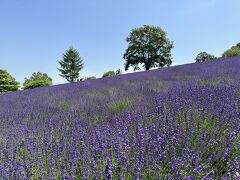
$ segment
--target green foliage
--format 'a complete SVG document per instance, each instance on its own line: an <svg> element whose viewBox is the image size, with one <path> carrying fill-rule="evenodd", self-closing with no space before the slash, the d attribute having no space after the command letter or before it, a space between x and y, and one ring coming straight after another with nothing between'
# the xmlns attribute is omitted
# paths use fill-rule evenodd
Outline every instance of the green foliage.
<svg viewBox="0 0 240 180"><path fill-rule="evenodd" d="M218 58L213 55L209 54L208 53L204 51L205 52L200 52L197 56L195 60L196 60L196 63L203 62L216 59Z"/></svg>
<svg viewBox="0 0 240 180"><path fill-rule="evenodd" d="M103 97L107 94L104 92L98 91L100 92L89 92L85 94L92 97Z"/></svg>
<svg viewBox="0 0 240 180"><path fill-rule="evenodd" d="M239 80L233 77L229 77L227 78L223 77L219 77L211 78L213 77L209 77L207 78L206 78L199 80L198 84L201 86L219 86L225 84L232 84L236 82L237 81Z"/></svg>
<svg viewBox="0 0 240 180"><path fill-rule="evenodd" d="M60 76L64 78L69 82L75 82L79 78L79 74L80 70L84 67L83 59L81 58L79 53L78 52L78 51L71 47L67 50L66 49L65 55L64 53L61 61L59 61L59 63L61 67L62 68L58 68L59 72L60 70Z"/></svg>
<svg viewBox="0 0 240 180"><path fill-rule="evenodd" d="M167 88L165 83L162 81L156 81L152 86L152 88L151 89L155 92L160 92Z"/></svg>
<svg viewBox="0 0 240 180"><path fill-rule="evenodd" d="M145 25L142 27L136 28L132 30L129 36L128 36L126 40L129 45L123 57L125 60L125 70L128 70L130 66L134 66L134 70L138 68L138 64L143 64L143 65L146 71L153 67L159 67L170 66L172 62L171 55L171 50L173 47L173 42L170 42L168 38L167 37L167 33L164 31L159 27Z"/></svg>
<svg viewBox="0 0 240 180"><path fill-rule="evenodd" d="M97 78L95 76L91 76L89 77L85 77L84 81L85 80L93 80Z"/></svg>
<svg viewBox="0 0 240 180"><path fill-rule="evenodd" d="M13 91L17 91L19 87L19 82L16 81L15 78L12 77L6 70L0 69L0 93L4 92Z"/></svg>
<svg viewBox="0 0 240 180"><path fill-rule="evenodd" d="M38 87L47 86L51 86L52 84L52 79L45 73L38 72L34 72L29 79L27 78L25 78L25 82L23 84L23 89L30 89Z"/></svg>
<svg viewBox="0 0 240 180"><path fill-rule="evenodd" d="M102 77L106 77L115 76L116 75L115 71L108 71L104 73Z"/></svg>
<svg viewBox="0 0 240 180"><path fill-rule="evenodd" d="M240 56L240 43L236 44L235 46L233 46L229 49L225 51L222 55L222 57L229 57L236 56Z"/></svg>
<svg viewBox="0 0 240 180"><path fill-rule="evenodd" d="M93 97L99 97L110 96L114 96L114 95L117 91L117 89L115 88L109 88L101 91L87 92L86 95Z"/></svg>
<svg viewBox="0 0 240 180"><path fill-rule="evenodd" d="M37 163L34 163L32 169L32 175L31 180L37 180L41 178L41 175L39 170L36 164Z"/></svg>
<svg viewBox="0 0 240 180"><path fill-rule="evenodd" d="M111 102L112 103L108 104L108 108L114 113L118 114L122 112L126 109L132 105L132 101L128 98L123 98L122 100Z"/></svg>
<svg viewBox="0 0 240 180"><path fill-rule="evenodd" d="M115 71L108 71L104 73L102 77L107 77L114 76L122 74L122 71L119 69Z"/></svg>
<svg viewBox="0 0 240 180"><path fill-rule="evenodd" d="M229 169L229 160L235 155L230 153L230 157L226 159L223 159L216 156L216 157L212 159L212 161L209 160L212 155L226 152L227 146L227 144L220 142L227 141L228 137L227 133L226 132L228 128L227 122L226 124L219 127L218 124L218 119L213 116L201 116L203 115L197 113L192 120L193 124L193 128L194 130L191 134L189 130L190 126L189 121L186 119L188 116L186 111L181 111L180 114L179 119L179 123L180 125L183 129L186 134L187 137L189 137L189 141L188 142L191 148L192 149L197 152L200 151L202 161L199 163L203 166L207 165L210 167L207 169L214 169L215 175L213 176L217 177L221 176L227 173L227 169ZM207 134L205 142L201 142L201 136L204 132L205 133ZM211 137L215 140L214 141L211 146L206 146L209 142L210 138L207 137ZM200 146L207 147L207 148L203 150L199 148ZM234 145L234 142L231 144Z"/></svg>
<svg viewBox="0 0 240 180"><path fill-rule="evenodd" d="M70 107L70 102L69 101L61 100L58 104L58 108L62 111L67 111Z"/></svg>

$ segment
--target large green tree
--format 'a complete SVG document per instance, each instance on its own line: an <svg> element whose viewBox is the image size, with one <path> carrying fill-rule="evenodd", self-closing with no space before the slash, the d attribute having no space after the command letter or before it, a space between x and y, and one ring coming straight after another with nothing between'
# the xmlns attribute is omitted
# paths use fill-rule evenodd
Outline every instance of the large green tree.
<svg viewBox="0 0 240 180"><path fill-rule="evenodd" d="M57 69L60 71L60 76L64 78L69 82L73 82L77 81L79 77L79 73L80 71L84 66L83 60L80 56L79 52L75 49L71 47L67 50L66 49L65 55L64 53L61 61L59 61L60 66L61 67Z"/></svg>
<svg viewBox="0 0 240 180"><path fill-rule="evenodd" d="M38 72L34 72L31 76L30 78L25 78L25 82L23 84L23 89L29 89L38 87L47 86L51 86L52 84L52 79L45 73Z"/></svg>
<svg viewBox="0 0 240 180"><path fill-rule="evenodd" d="M15 78L12 77L6 70L0 69L0 93L4 92L13 91L17 91L19 87L19 82L16 81Z"/></svg>
<svg viewBox="0 0 240 180"><path fill-rule="evenodd" d="M209 54L208 53L204 51L205 52L201 52L197 55L196 59L195 59L197 63L202 62L203 62L207 61L216 59L218 58L213 55Z"/></svg>
<svg viewBox="0 0 240 180"><path fill-rule="evenodd" d="M233 46L229 49L225 51L222 55L222 57L229 57L236 56L240 56L240 43L236 44L235 46Z"/></svg>
<svg viewBox="0 0 240 180"><path fill-rule="evenodd" d="M159 67L170 66L172 62L171 55L171 50L173 47L173 42L169 41L167 37L167 33L159 27L145 25L142 27L136 28L132 30L128 37L126 39L127 43L129 44L123 56L125 60L125 70L128 70L130 66L133 66L135 70L137 66L138 68L138 64L142 64L146 71L153 67Z"/></svg>

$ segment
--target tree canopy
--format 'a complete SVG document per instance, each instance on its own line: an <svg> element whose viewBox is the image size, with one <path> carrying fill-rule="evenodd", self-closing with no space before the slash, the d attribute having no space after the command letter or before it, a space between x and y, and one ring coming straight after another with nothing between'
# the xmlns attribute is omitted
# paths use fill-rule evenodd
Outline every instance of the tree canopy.
<svg viewBox="0 0 240 180"><path fill-rule="evenodd" d="M29 89L38 87L47 86L51 86L52 84L52 79L45 73L38 72L34 72L31 76L30 78L25 78L25 82L23 84L23 89Z"/></svg>
<svg viewBox="0 0 240 180"><path fill-rule="evenodd" d="M236 56L240 56L240 43L236 44L235 46L233 46L229 49L225 51L222 55L222 57L229 57Z"/></svg>
<svg viewBox="0 0 240 180"><path fill-rule="evenodd" d="M4 92L13 91L17 91L19 87L19 82L16 81L15 78L12 77L6 70L0 69L0 93Z"/></svg>
<svg viewBox="0 0 240 180"><path fill-rule="evenodd" d="M61 67L57 69L60 71L60 76L64 78L69 82L73 82L77 81L79 77L79 73L80 71L84 66L83 60L80 55L78 51L75 49L71 47L67 50L66 49L65 55L64 53L61 61L59 61L60 66Z"/></svg>
<svg viewBox="0 0 240 180"><path fill-rule="evenodd" d="M200 52L197 56L195 60L196 60L197 64L199 62L203 62L216 59L218 58L213 55L209 54L208 53L204 51L205 52Z"/></svg>
<svg viewBox="0 0 240 180"><path fill-rule="evenodd" d="M130 66L133 66L135 70L137 66L138 68L138 64L142 64L146 71L153 67L159 67L170 66L172 62L171 55L171 50L173 47L173 42L170 42L168 38L167 37L167 33L159 27L145 25L142 27L136 28L132 30L128 37L126 39L128 46L123 56L125 60L125 70L128 70Z"/></svg>
<svg viewBox="0 0 240 180"><path fill-rule="evenodd" d="M97 78L94 76L88 76L90 77L85 77L84 80L92 80Z"/></svg>
<svg viewBox="0 0 240 180"><path fill-rule="evenodd" d="M108 71L104 73L102 77L106 77L115 76L116 75L115 71Z"/></svg>

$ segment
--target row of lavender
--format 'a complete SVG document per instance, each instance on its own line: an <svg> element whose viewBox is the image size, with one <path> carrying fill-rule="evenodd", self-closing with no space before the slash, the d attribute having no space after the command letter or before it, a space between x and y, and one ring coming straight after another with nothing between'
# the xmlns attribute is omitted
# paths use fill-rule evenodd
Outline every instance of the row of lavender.
<svg viewBox="0 0 240 180"><path fill-rule="evenodd" d="M202 179L215 179L220 178L233 179L239 176L240 170L240 111L240 57L204 63L180 66L120 76L51 87L1 94L0 99L0 179Z"/></svg>

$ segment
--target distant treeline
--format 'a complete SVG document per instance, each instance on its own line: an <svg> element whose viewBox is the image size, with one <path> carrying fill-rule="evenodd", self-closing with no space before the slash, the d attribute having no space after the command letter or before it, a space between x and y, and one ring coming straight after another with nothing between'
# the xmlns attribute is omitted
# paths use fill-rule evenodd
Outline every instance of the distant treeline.
<svg viewBox="0 0 240 180"><path fill-rule="evenodd" d="M128 46L123 56L124 61L125 59L124 68L126 72L131 66L134 71L141 70L140 66L141 64L143 69L148 70L155 67L169 67L172 63L171 51L174 47L173 42L168 39L167 34L162 28L148 25L144 25L144 26L132 29L129 35L126 39ZM69 82L75 82L79 81L96 79L95 76L80 78L80 72L84 67L84 63L82 58L77 50L71 47L65 51L66 52L62 55L62 59L58 61L60 66L58 69L60 73L59 75L65 79ZM29 78L25 78L22 89L26 89L52 85L52 79L45 73L38 72L34 72ZM20 87L20 83L16 81L14 77L7 72L8 71L0 68L0 92L17 91ZM200 52L195 59L195 62L203 62L217 59L227 57L236 56L240 55L240 43L236 44L238 45L233 46L229 49L224 52L221 57L217 57L206 52ZM115 71L112 70L104 73L101 77L106 77L118 75L122 73L122 69L119 69Z"/></svg>

